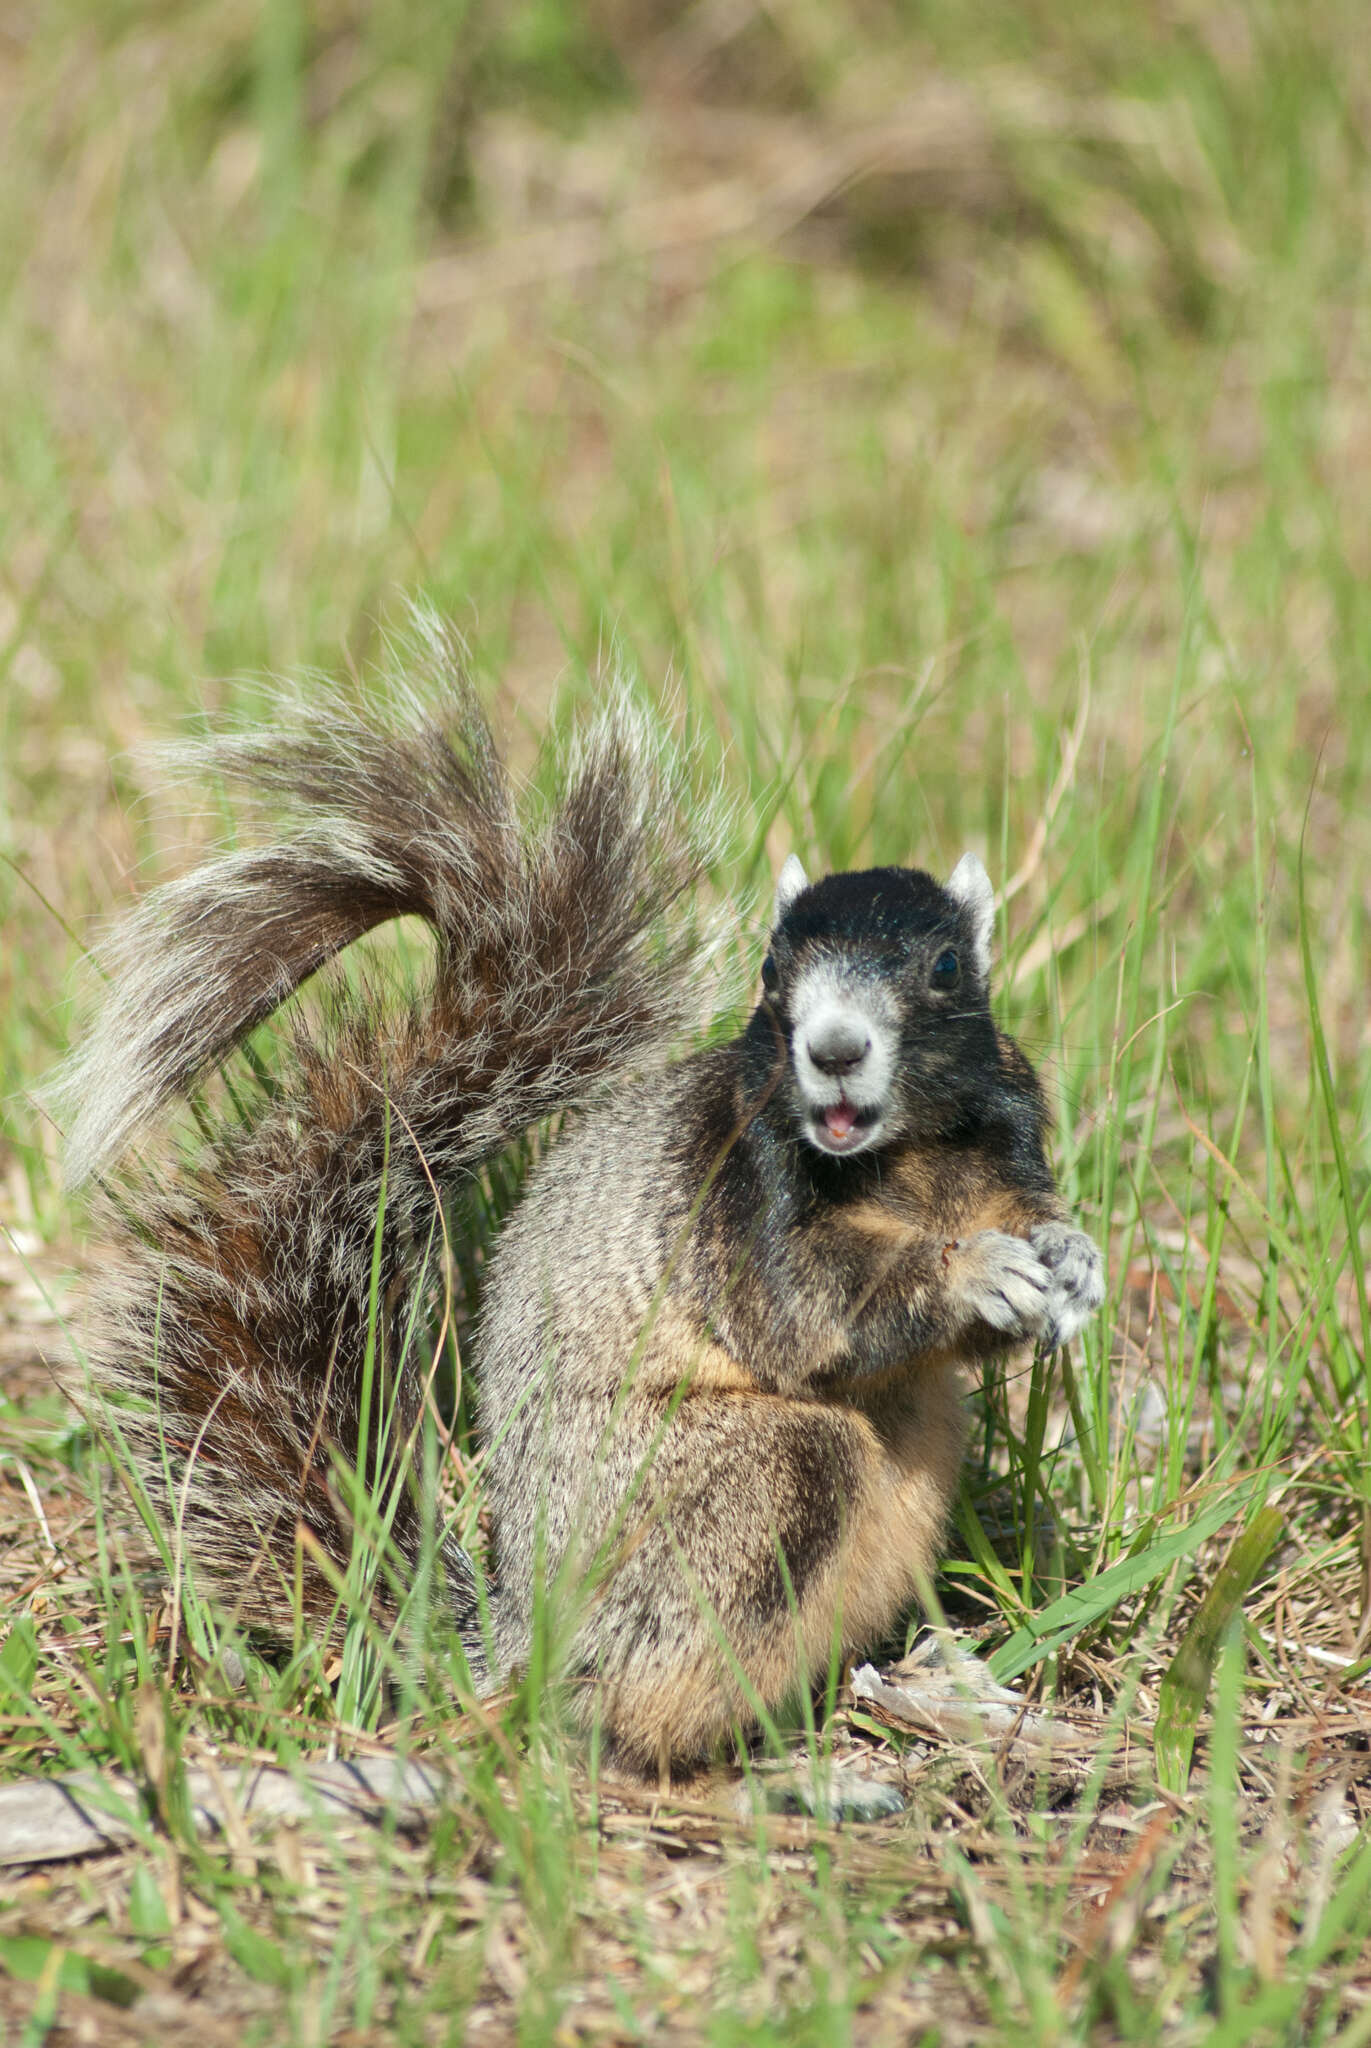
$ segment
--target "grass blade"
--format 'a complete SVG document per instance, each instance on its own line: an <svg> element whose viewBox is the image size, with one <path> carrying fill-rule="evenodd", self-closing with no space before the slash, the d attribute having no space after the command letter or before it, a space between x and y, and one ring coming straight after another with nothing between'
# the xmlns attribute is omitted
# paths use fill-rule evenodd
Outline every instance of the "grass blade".
<svg viewBox="0 0 1371 2048"><path fill-rule="evenodd" d="M1236 1539L1204 1597L1162 1681L1153 1745L1160 1781L1167 1790L1183 1792L1188 1781L1198 1720L1206 1702L1222 1642L1245 1596L1285 1528L1285 1518L1279 1508L1266 1505Z"/></svg>
<svg viewBox="0 0 1371 2048"><path fill-rule="evenodd" d="M1048 1604L1032 1621L1014 1632L987 1660L993 1676L1003 1684L1017 1677L1117 1607L1124 1599L1150 1585L1178 1560L1193 1553L1247 1506L1258 1486L1266 1483L1264 1476L1240 1486L1178 1530L1174 1529L1139 1547L1080 1586Z"/></svg>

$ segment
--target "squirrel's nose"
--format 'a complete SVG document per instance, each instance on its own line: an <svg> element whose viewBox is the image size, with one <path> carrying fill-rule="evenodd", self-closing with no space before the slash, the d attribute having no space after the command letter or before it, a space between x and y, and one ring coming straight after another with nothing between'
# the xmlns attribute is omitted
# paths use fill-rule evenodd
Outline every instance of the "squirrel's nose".
<svg viewBox="0 0 1371 2048"><path fill-rule="evenodd" d="M806 1051L811 1062L820 1072L832 1078L846 1075L863 1062L872 1045L869 1035L862 1027L848 1020L834 1019L823 1024L806 1036Z"/></svg>

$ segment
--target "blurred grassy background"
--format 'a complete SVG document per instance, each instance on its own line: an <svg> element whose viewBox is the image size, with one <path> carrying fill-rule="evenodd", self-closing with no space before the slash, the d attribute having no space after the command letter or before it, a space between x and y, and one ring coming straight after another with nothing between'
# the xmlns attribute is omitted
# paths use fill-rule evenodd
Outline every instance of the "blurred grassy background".
<svg viewBox="0 0 1371 2048"><path fill-rule="evenodd" d="M1076 911L1111 902L1181 684L1165 812L1174 945L1231 975L1217 910L1249 882L1252 777L1276 868L1285 878L1313 790L1311 887L1329 899L1327 970L1345 969L1360 939L1367 638L1366 109L1358 8L1049 6L697 5L254 5L17 9L0 49L6 155L0 233L7 316L0 339L0 583L6 847L71 915L122 890L134 847L110 808L109 758L253 670L364 663L399 591L429 590L473 638L478 662L533 721L560 672L600 660L611 637L731 734L739 785L783 779L788 830L814 858L952 858L968 836L1016 866L1041 814L1084 684L1092 700L1077 776L1091 786L1091 848L1055 841L1045 881ZM50 1017L63 941L9 878L6 918L30 965L3 993L30 1021L7 1095L61 1038Z"/></svg>
<svg viewBox="0 0 1371 2048"><path fill-rule="evenodd" d="M89 920L185 855L186 834L135 751L199 710L247 704L254 672L369 668L410 591L433 596L465 634L519 754L561 685L575 694L618 652L727 747L725 776L761 823L728 875L756 934L769 869L792 847L817 866L900 859L944 868L973 844L1005 885L1003 1008L1052 1077L1070 1196L1111 1248L1111 1313L1082 1353L1071 1437L1044 1477L1017 1464L1016 1522L1046 1489L1078 1572L1135 1542L1139 1506L1167 1511L1196 1476L1265 1468L1289 1482L1298 1539L1264 1597L1304 1639L1353 1664L1366 1648L1368 1319L1361 1244L1369 1196L1366 923L1371 897L1371 255L1371 39L1354 0L990 1L644 0L61 1L0 11L0 1214L28 1251L70 1235L52 1133L31 1094L69 1034L68 975ZM1042 1562L1030 1529L1018 1569L991 1590L1011 1620ZM1019 1446L1036 1425L1011 1398L1002 1423Z"/></svg>

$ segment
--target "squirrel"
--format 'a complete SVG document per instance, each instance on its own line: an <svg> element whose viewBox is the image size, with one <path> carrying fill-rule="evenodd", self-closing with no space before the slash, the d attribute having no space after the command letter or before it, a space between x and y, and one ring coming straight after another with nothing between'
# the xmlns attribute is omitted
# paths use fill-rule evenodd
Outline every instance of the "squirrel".
<svg viewBox="0 0 1371 2048"><path fill-rule="evenodd" d="M968 852L945 881L897 866L809 879L793 855L781 868L758 1002L737 1037L681 1056L710 932L683 907L716 853L679 761L626 699L610 704L560 767L554 796L520 804L473 690L435 632L430 686L389 703L296 705L271 726L206 742L204 763L286 817L275 839L223 854L149 893L111 948L111 986L89 1042L67 1068L70 1173L105 1178L108 1245L86 1342L92 1380L119 1401L118 1429L149 1499L200 1578L267 1637L335 1626L355 1514L339 1469L389 1477L389 1547L406 1575L433 1559L477 1685L491 1687L526 1661L549 1589L576 1590L559 1651L574 1714L628 1773L691 1769L852 1653L880 1643L934 1569L964 1444L960 1369L1027 1340L1064 1344L1104 1297L1101 1253L1067 1218L1046 1158L1046 1102L1032 1067L989 1010L994 895L983 864ZM414 1447L431 1393L419 1312L434 1287L447 1198L528 1128L560 1118L488 1260L471 1359L491 1553L484 1576L443 1519ZM322 1021L295 1017L288 1051L247 1106L197 1111L203 1135L170 1161L109 1170L159 1110L197 1086L300 986L369 929L417 914L436 939L428 985L402 998L336 967Z"/></svg>

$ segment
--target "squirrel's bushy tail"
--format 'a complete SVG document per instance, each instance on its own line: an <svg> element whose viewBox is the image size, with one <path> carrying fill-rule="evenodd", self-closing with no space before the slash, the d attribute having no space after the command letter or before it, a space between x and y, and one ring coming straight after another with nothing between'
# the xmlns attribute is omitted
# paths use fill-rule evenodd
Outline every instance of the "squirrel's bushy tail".
<svg viewBox="0 0 1371 2048"><path fill-rule="evenodd" d="M426 1372L414 1330L414 1279L441 1246L438 1197L535 1120L582 1102L630 1063L659 1054L687 1020L698 929L671 909L710 858L709 827L652 724L621 694L559 763L552 796L519 804L480 710L438 628L420 620L426 684L389 695L390 708L358 710L329 693L282 709L275 725L198 748L203 765L280 814L285 826L271 842L221 856L150 894L110 948L111 985L92 1038L65 1073L73 1173L104 1171L167 1099L188 1091L318 969L365 931L403 914L425 918L437 938L430 985L404 1001L334 987L322 1024L297 1024L288 1057L246 1117L224 1116L186 1162L121 1176L107 1204L115 1256L98 1278L88 1346L93 1379L108 1393L139 1396L118 1420L153 1506L202 1572L238 1600L247 1623L284 1631L298 1605L315 1621L335 1610L330 1578L312 1562L316 1544L341 1569L353 1539L336 1467L400 1469L423 1410ZM422 1542L423 1512L402 1477L394 1495L392 1539L410 1556ZM447 1556L458 1605L472 1590L461 1553Z"/></svg>

